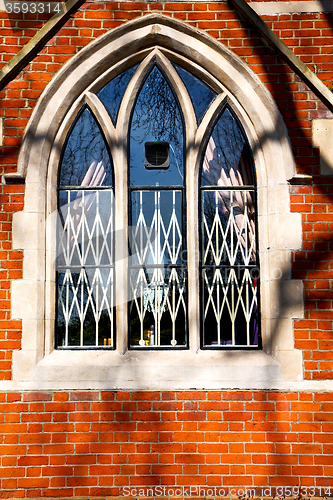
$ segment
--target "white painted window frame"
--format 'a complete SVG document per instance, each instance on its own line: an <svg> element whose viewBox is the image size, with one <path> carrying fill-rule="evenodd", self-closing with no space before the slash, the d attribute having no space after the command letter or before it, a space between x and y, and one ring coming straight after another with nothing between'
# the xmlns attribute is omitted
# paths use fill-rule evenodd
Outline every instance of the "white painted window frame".
<svg viewBox="0 0 333 500"><path fill-rule="evenodd" d="M302 354L294 348L293 318L303 317L303 289L300 281L290 279L291 267L291 251L301 247L301 215L290 212L288 180L297 174L285 125L271 96L258 77L236 56L221 44L185 24L158 14L153 14L127 24L102 36L71 59L50 83L39 100L27 127L19 158L18 173L26 177L25 210L14 215L13 230L13 248L24 250L23 279L12 283L12 317L23 320L22 349L13 354L13 381L6 384L12 388L36 388L155 389L284 388L302 384ZM155 60L165 71L177 94L186 123L188 277L189 351L127 351L127 304L125 287L117 287L117 334L115 351L54 350L55 286L55 225L57 172L60 154L68 131L82 105L87 103L101 125L107 142L111 145L115 174L116 229L123 236L116 246L117 278L126 276L126 259L120 259L127 247L127 172L122 166L128 161L126 139L132 101L148 69ZM199 237L197 229L198 174L205 141L217 116L227 101L243 125L255 159L258 187L258 217L261 272L261 313L262 351L214 351L200 350L199 291ZM219 94L196 131L194 111L185 88L170 61L177 62L214 88ZM94 93L112 78L133 64L141 61L141 65L127 88L119 112L118 127L114 127L108 114Z"/></svg>

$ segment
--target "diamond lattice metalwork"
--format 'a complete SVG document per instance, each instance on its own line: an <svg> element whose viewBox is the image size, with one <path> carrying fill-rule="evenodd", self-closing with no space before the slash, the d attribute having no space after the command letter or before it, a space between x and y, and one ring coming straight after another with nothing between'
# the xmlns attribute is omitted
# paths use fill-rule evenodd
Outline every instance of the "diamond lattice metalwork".
<svg viewBox="0 0 333 500"><path fill-rule="evenodd" d="M62 202L58 227L58 254L57 258L58 280L58 336L61 340L61 346L112 346L114 290L113 249L113 193L111 189L104 190L62 190L60 196Z"/></svg>
<svg viewBox="0 0 333 500"><path fill-rule="evenodd" d="M253 330L257 315L258 308L257 287L257 272L252 269L233 269L221 268L214 271L205 268L202 272L203 287L205 291L205 298L203 315L206 328L215 326L216 334L214 339L211 345L241 345L245 346L254 345L255 340Z"/></svg>
<svg viewBox="0 0 333 500"><path fill-rule="evenodd" d="M250 346L258 344L258 313L256 249L254 211L252 197L253 190L247 189L218 189L202 190L202 267L204 345L213 345Z"/></svg>
<svg viewBox="0 0 333 500"><path fill-rule="evenodd" d="M227 190L203 190L202 194L203 264L212 265L218 265L227 264L231 266L236 265L250 265L254 263L256 254L255 227L252 212L253 203L250 194L248 190L237 191Z"/></svg>
<svg viewBox="0 0 333 500"><path fill-rule="evenodd" d="M180 262L182 249L182 213L181 208L182 192L175 190L166 192L157 191L137 191L131 195L136 208L136 225L133 231L132 252L134 265L130 274L130 292L134 298L131 304L131 345L146 346L147 342L144 337L148 324L154 333L154 341L150 341L149 345L157 347L183 345L185 340L186 305L185 294L185 270L181 268ZM182 329L181 335L178 329Z"/></svg>

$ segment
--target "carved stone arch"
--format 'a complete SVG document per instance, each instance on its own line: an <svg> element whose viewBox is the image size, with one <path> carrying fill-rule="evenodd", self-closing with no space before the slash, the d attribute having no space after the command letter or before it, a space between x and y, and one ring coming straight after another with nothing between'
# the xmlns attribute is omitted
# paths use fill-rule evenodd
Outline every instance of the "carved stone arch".
<svg viewBox="0 0 333 500"><path fill-rule="evenodd" d="M14 215L13 246L24 250L24 279L13 283L13 302L12 317L23 318L23 334L22 351L14 353L14 382L28 381L32 387L78 387L76 380L82 380L80 387L101 387L153 388L156 380L156 387L222 387L271 387L289 381L298 381L301 377L301 352L294 349L293 341L292 318L302 316L302 288L299 282L290 280L290 262L291 250L299 248L301 241L301 221L299 215L290 213L288 180L297 173L286 128L275 103L265 86L246 64L222 44L184 23L159 14L152 14L128 23L103 35L83 49L64 65L43 92L28 123L19 158L17 175L26 176L26 190L24 211ZM194 156L188 161L198 162L207 127L213 122L224 102L228 101L244 128L254 155L258 180L259 230L261 257L263 352L246 351L231 357L227 354L197 353L196 347L187 353L177 353L167 366L168 352L161 356L154 352L148 364L142 366L127 353L126 367L118 353L104 354L98 360L101 369L91 372L95 357L89 352L89 361L82 352L73 354L71 367L61 352L53 351L51 331L53 318L48 312L55 300L51 269L52 255L46 251L50 240L52 248L52 231L47 234L47 201L55 187L55 168L50 176L50 164L56 165L65 136L81 104L87 102L103 122L103 111L95 100L94 92L109 80L136 62L142 61L157 49L167 58L177 62L207 83L220 94L207 112L197 131L193 130ZM192 324L199 324L197 307L189 307ZM189 206L189 217L195 217L195 195ZM196 192L194 174L187 188L189 192ZM112 137L119 138L119 130L110 128ZM135 379L127 372L131 366L135 367ZM155 365L160 367L159 376L154 376ZM28 304L22 304L22 296L29 297ZM198 246L195 241L188 241L188 246ZM248 379L244 380L244 369L248 374ZM168 382L161 382L164 373ZM286 303L291 296L294 302ZM188 370L182 368L187 364Z"/></svg>
<svg viewBox="0 0 333 500"><path fill-rule="evenodd" d="M271 142L280 144L283 151L282 169L283 179L290 179L296 172L286 130L284 123L275 103L263 83L241 59L223 45L207 35L177 20L158 14L153 14L130 22L103 35L83 49L62 68L45 89L36 106L29 122L23 141L18 164L18 173L25 176L30 159L35 153L35 148L39 148L45 163L47 151L53 143L56 133L68 110L84 91L101 75L118 64L126 62L125 66L141 58L155 47L165 48L186 59L188 67L192 62L208 71L234 98L244 110L254 126L259 143ZM37 135L39 140L37 146L35 134L37 130L42 133Z"/></svg>

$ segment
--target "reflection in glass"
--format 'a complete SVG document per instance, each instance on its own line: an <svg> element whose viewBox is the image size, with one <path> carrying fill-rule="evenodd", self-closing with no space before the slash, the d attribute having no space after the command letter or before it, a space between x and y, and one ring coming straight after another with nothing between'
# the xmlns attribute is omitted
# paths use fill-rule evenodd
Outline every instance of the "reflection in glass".
<svg viewBox="0 0 333 500"><path fill-rule="evenodd" d="M83 190L61 190L59 193L59 212L57 262L59 266L80 266L84 267L91 266L109 266L113 264L113 193L111 189L99 190Z"/></svg>
<svg viewBox="0 0 333 500"><path fill-rule="evenodd" d="M130 182L132 186L178 186L183 185L183 125L177 100L166 78L155 64L148 75L139 93L134 109L130 129ZM149 170L145 168L144 161L145 142L163 141L170 144L170 167L164 170L160 169Z"/></svg>
<svg viewBox="0 0 333 500"><path fill-rule="evenodd" d="M112 163L102 134L93 116L88 108L84 106L69 133L59 171L57 242L57 292L58 296L57 315L57 347L109 347L113 345L114 303L114 258L113 254L114 206L113 193L112 186Z"/></svg>
<svg viewBox="0 0 333 500"><path fill-rule="evenodd" d="M203 236L202 246L203 250L202 259L204 265L256 265L255 213L253 200L254 191L248 190L217 189L215 190L202 190L202 238Z"/></svg>
<svg viewBox="0 0 333 500"><path fill-rule="evenodd" d="M182 192L174 190L170 191L132 191L132 224L133 228L132 251L140 265L143 264L149 265L156 264L161 265L180 264L182 253Z"/></svg>
<svg viewBox="0 0 333 500"><path fill-rule="evenodd" d="M60 190L59 195L59 208L57 261L58 277L58 307L57 322L58 346L62 347L83 346L112 346L114 292L113 247L113 192L109 189L105 190Z"/></svg>
<svg viewBox="0 0 333 500"><path fill-rule="evenodd" d="M85 106L76 119L69 133L62 158L60 167L59 186L112 186L112 165L108 151L103 137L98 125L89 108Z"/></svg>
<svg viewBox="0 0 333 500"><path fill-rule="evenodd" d="M131 346L146 346L145 332L149 326L153 326L154 342L150 336L149 345L155 347L167 346L172 347L184 345L186 336L186 304L185 265L182 261L183 237L182 233L183 205L183 192L179 190L168 190L164 191L154 189L150 190L132 190L132 239L131 243L132 265L130 285L130 292L133 299L130 305L130 340Z"/></svg>
<svg viewBox="0 0 333 500"><path fill-rule="evenodd" d="M102 102L109 114L115 126L118 114L122 99L128 85L138 66L138 63L129 68L113 79L100 89L96 94Z"/></svg>
<svg viewBox="0 0 333 500"><path fill-rule="evenodd" d="M256 240L255 192L252 169L253 161L244 133L236 119L228 108L225 108L215 126L207 144L201 171L201 239L203 343L206 346L259 346L258 315L258 281L259 273Z"/></svg>
<svg viewBox="0 0 333 500"><path fill-rule="evenodd" d="M156 64L150 71L139 92L133 113L130 129L130 167L129 175L132 235L131 246L131 268L129 274L130 292L133 299L129 305L129 339L131 347L152 348L167 347L171 348L187 346L186 287L186 264L182 260L182 253L184 249L183 225L184 213L184 175L183 160L184 136L183 125L177 100L166 78ZM170 151L170 165L166 166L166 161L155 161L153 167L145 167L145 150L153 148L156 141Z"/></svg>
<svg viewBox="0 0 333 500"><path fill-rule="evenodd" d="M79 272L74 272L68 268L65 272L58 272L58 300L57 333L58 347L95 347L99 346L103 347L112 345L113 318L111 304L113 300L111 296L113 288L113 269L83 269Z"/></svg>
<svg viewBox="0 0 333 500"><path fill-rule="evenodd" d="M204 341L204 346L258 346L258 292L257 288L258 278L258 268L249 269L240 267L236 268L213 268L209 267L202 270L203 298Z"/></svg>
<svg viewBox="0 0 333 500"><path fill-rule="evenodd" d="M186 345L186 281L184 269L168 268L141 267L132 269L130 275L130 286L135 298L130 305L130 345L141 347L159 347L163 346L172 347L181 347Z"/></svg>
<svg viewBox="0 0 333 500"><path fill-rule="evenodd" d="M233 186L254 185L252 170L252 166L251 155L245 135L238 122L227 106L226 107L215 126L208 142L202 167L201 178L201 186Z"/></svg>
<svg viewBox="0 0 333 500"><path fill-rule="evenodd" d="M212 102L215 98L217 94L213 90L192 74L180 66L174 63L174 65L187 89L193 104L198 124L200 123L205 113Z"/></svg>

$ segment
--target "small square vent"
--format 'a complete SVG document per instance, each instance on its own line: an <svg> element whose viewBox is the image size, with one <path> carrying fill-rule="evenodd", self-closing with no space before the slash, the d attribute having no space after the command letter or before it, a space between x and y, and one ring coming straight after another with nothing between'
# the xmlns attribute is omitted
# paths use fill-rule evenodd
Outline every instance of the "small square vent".
<svg viewBox="0 0 333 500"><path fill-rule="evenodd" d="M170 162L169 143L161 141L159 142L149 142L145 143L145 169L166 169L170 167Z"/></svg>

